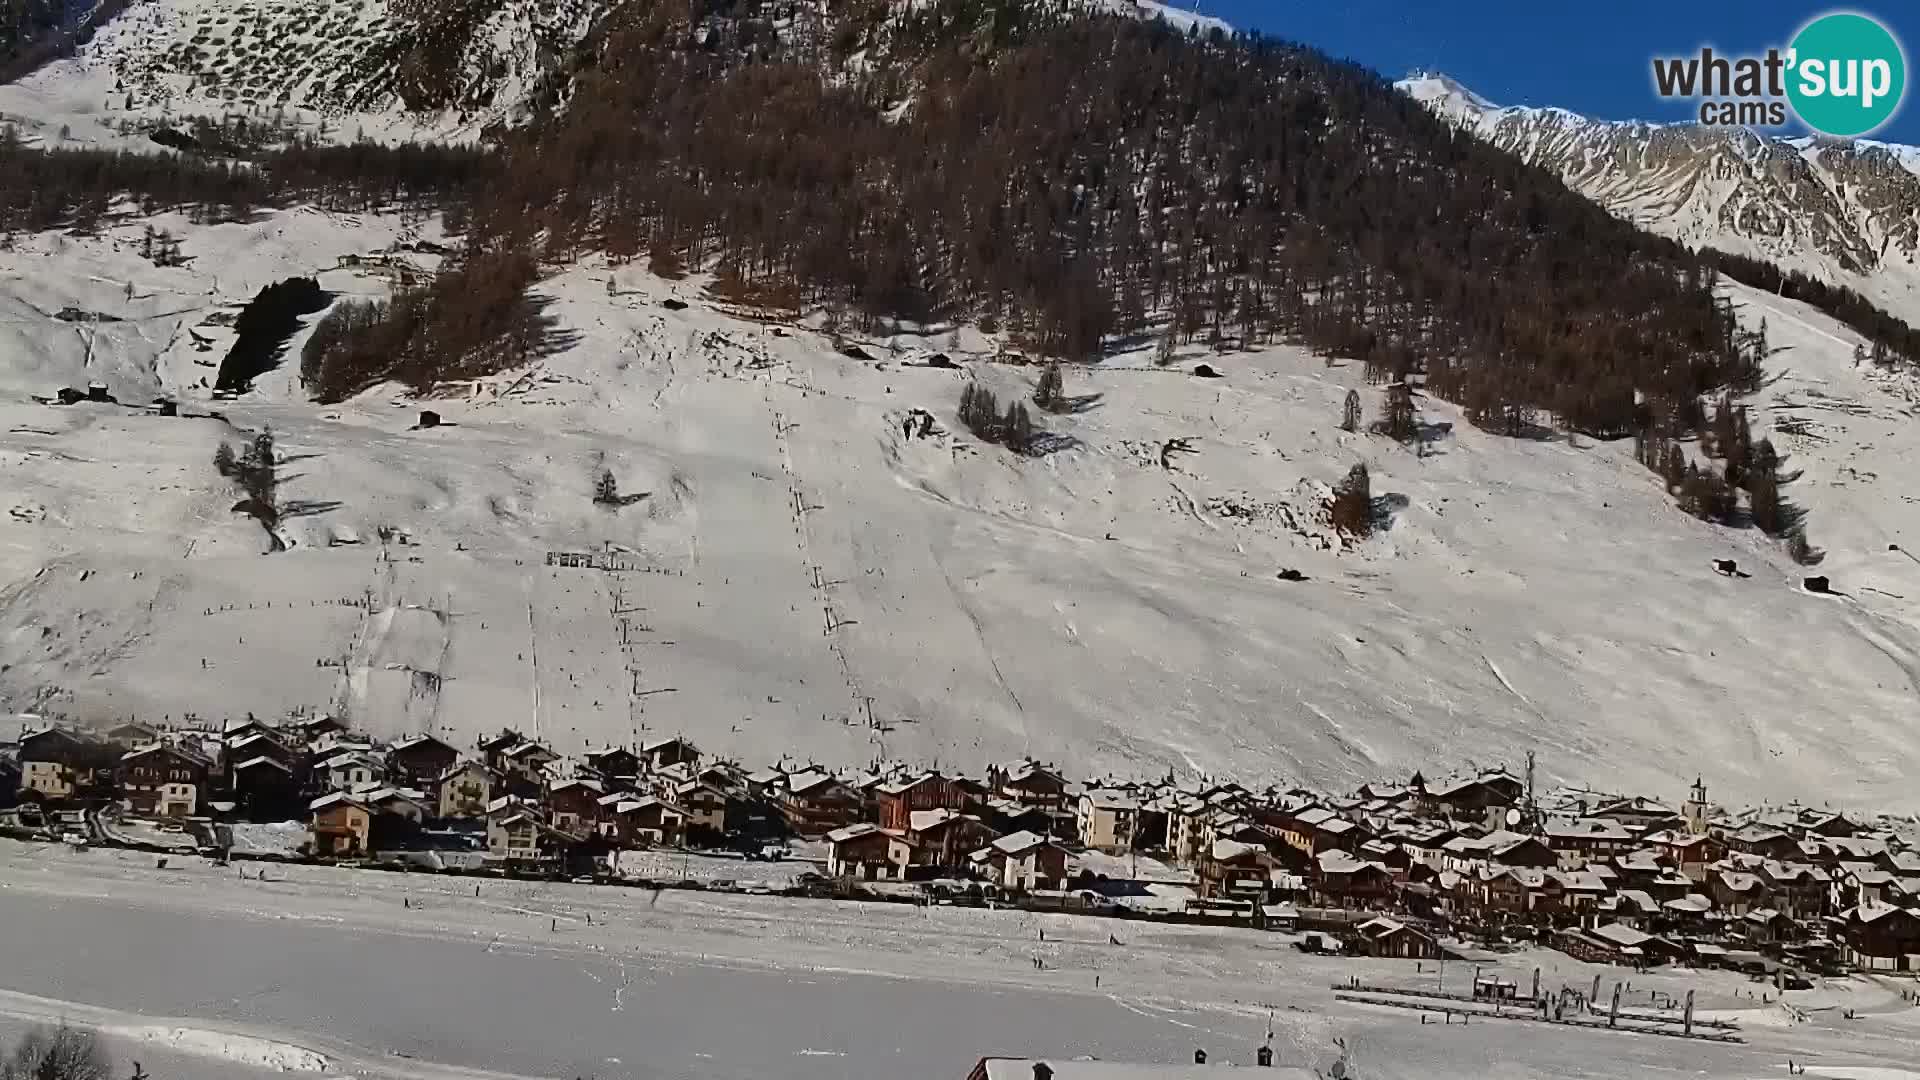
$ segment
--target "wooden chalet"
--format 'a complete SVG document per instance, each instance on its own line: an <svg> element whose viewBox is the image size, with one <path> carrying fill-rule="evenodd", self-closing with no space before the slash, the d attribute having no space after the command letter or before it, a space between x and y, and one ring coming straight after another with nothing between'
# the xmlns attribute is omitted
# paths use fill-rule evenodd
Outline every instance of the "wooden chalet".
<svg viewBox="0 0 1920 1080"><path fill-rule="evenodd" d="M121 758L114 775L122 798L135 813L169 817L186 817L199 813L204 803L212 766L205 758L175 746L162 743L126 752Z"/></svg>

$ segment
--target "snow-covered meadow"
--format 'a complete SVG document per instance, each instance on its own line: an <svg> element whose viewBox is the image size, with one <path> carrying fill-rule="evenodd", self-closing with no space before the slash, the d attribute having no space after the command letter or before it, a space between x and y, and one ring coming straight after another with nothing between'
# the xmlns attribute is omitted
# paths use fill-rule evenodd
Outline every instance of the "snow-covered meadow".
<svg viewBox="0 0 1920 1080"><path fill-rule="evenodd" d="M1417 1013L1335 1001L1332 986L1349 980L1464 990L1476 965L1344 960L1299 954L1288 936L1226 927L1163 925L1093 917L639 890L274 865L264 881L187 857L156 871L148 856L0 843L0 916L9 928L8 963L0 968L0 1016L12 1022L66 1018L105 1029L123 1056L160 1051L175 1073L246 1077L284 1068L413 1080L583 1076L890 1080L903 1075L958 1079L985 1053L1177 1063L1204 1047L1215 1065L1247 1065L1270 1031L1277 1064L1327 1071L1345 1054L1348 1080L1583 1078L1629 1080L1674 1071L1717 1080L1783 1076L1789 1058L1824 1075L1905 1079L1920 1050L1920 1009L1901 999L1899 982L1856 978L1788 994L1788 1006L1757 999L1767 987L1728 973L1597 968L1545 950L1486 958L1487 970L1527 985L1538 966L1543 988L1631 981L1632 995L1693 993L1705 1015L1737 1022L1744 1044L1716 1044L1502 1021L1423 1025Z"/></svg>
<svg viewBox="0 0 1920 1080"><path fill-rule="evenodd" d="M239 401L209 402L206 387L232 333L219 324L265 283L308 272L336 295L377 295L388 286L371 255L432 265L408 247L437 236L435 223L294 210L233 226L159 222L182 239L187 266L159 269L138 255L142 222L127 220L93 237L32 235L0 254L7 317L0 324L0 707L87 719L261 716L329 708L382 736L434 729L459 743L512 724L569 751L677 732L754 764L788 755L847 767L886 757L974 768L1022 752L1056 760L1075 775L1181 773L1328 785L1538 754L1544 777L1676 795L1699 772L1722 799L1781 798L1911 810L1920 739L1912 725L1920 567L1906 553L1916 504L1897 488L1913 450L1911 382L1854 368L1852 334L1805 307L1735 288L1732 297L1777 347L1756 414L1796 433L1774 433L1839 597L1810 596L1776 542L1686 518L1625 446L1571 437L1520 442L1476 432L1445 402L1421 402L1434 435L1426 453L1336 426L1349 387L1375 417L1382 399L1354 366L1284 347L1153 364L1149 347L1067 375L1074 411L1045 417L1050 452L1025 459L958 433L953 411L969 378L1011 397L1029 393L1038 369L990 361L996 346L971 330L859 338L866 360L841 352L818 328L735 317L692 281L666 282L631 267L577 264L542 282L565 346L530 369L418 403L379 389L341 406L314 406L298 389L298 335L284 367ZM210 463L215 445L270 426L280 442L288 551L275 554ZM1325 522L1328 485L1364 462L1386 526L1348 551ZM180 418L115 405L46 406L30 398L93 379L135 406L163 393L182 400ZM630 573L547 566L548 551L610 552ZM616 510L591 501L602 470L634 501ZM930 438L904 432L915 409L938 418ZM1736 558L1752 578L1716 576L1713 558ZM952 353L964 370L927 366L932 352ZM448 424L414 430L423 404ZM1225 378L1188 374L1202 360Z"/></svg>

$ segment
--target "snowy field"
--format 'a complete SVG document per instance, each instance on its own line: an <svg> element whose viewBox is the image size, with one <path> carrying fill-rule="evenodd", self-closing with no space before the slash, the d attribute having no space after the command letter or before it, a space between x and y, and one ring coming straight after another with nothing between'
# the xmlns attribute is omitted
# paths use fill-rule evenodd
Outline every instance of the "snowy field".
<svg viewBox="0 0 1920 1080"><path fill-rule="evenodd" d="M1629 976L1635 992L1696 993L1703 1011L1740 1022L1747 1045L1702 1044L1621 1033L1574 1032L1509 1021L1423 1026L1415 1013L1334 1002L1329 984L1347 979L1464 989L1470 970L1392 961L1346 961L1300 955L1279 934L1063 916L665 892L503 882L430 877L274 866L266 883L190 858L155 871L149 856L0 844L0 924L7 927L7 963L0 967L0 1013L16 1021L65 1015L119 1034L168 1038L160 1051L217 1063L221 1076L313 1065L328 1073L420 1078L461 1076L859 1079L963 1077L975 1057L991 1052L1181 1062L1203 1046L1216 1063L1248 1064L1271 1023L1278 1062L1327 1069L1348 1044L1350 1078L1638 1078L1675 1073L1730 1080L1784 1075L1787 1058L1862 1078L1920 1060L1920 1011L1899 1001L1898 984L1849 979L1788 996L1805 1021L1746 997L1750 984L1733 975L1679 971L1645 975L1592 967L1551 952L1505 957L1498 971L1526 983L1537 964L1547 988Z"/></svg>
<svg viewBox="0 0 1920 1080"><path fill-rule="evenodd" d="M336 295L379 294L385 281L340 261L437 235L434 223L297 211L211 228L167 218L192 263L160 270L138 257L139 222L92 237L27 236L0 262L0 708L93 720L232 717L329 708L383 737L430 730L462 746L510 724L570 751L676 733L755 765L785 756L843 767L901 758L971 769L1023 752L1057 761L1074 776L1183 774L1328 785L1540 755L1543 778L1679 795L1700 771L1716 796L1916 810L1920 739L1910 716L1920 658L1920 565L1898 545L1920 542L1915 497L1899 491L1916 449L1911 384L1853 368L1851 333L1799 305L1734 289L1733 301L1771 330L1773 382L1752 403L1774 433L1839 597L1810 596L1777 543L1686 518L1622 443L1506 440L1476 432L1443 402L1422 403L1438 434L1427 455L1335 426L1350 386L1377 417L1382 397L1352 366L1285 348L1220 356L1189 352L1168 372L1137 352L1067 376L1078 412L1045 418L1054 452L1027 460L948 432L968 377L1010 396L1029 393L1035 369L988 362L991 344L970 331L863 341L875 360L847 357L818 331L730 317L689 283L585 264L544 281L564 346L532 368L431 401L449 425L410 431L419 406L379 390L336 408L305 402L290 362L241 401L208 403L205 385L232 335L220 320L273 279L313 272ZM210 464L214 445L270 424L280 442L288 551L274 554ZM1364 461L1387 526L1346 552L1325 523L1328 486ZM29 396L95 379L126 403L174 393L194 416L165 418L111 405L39 406ZM553 550L614 552L625 573L545 566ZM590 502L601 469L638 501L616 511ZM914 408L939 418L931 438L902 435ZM964 373L919 364L934 349L959 357ZM1748 579L1714 575L1712 558L1737 558ZM1215 381L1183 373L1201 359L1225 372ZM63 322L67 306L122 320Z"/></svg>

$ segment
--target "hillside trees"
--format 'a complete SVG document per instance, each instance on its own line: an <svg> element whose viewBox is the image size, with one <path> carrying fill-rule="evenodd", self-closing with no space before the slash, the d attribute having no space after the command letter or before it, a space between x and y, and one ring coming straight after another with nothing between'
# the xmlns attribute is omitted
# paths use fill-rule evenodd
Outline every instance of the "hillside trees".
<svg viewBox="0 0 1920 1080"><path fill-rule="evenodd" d="M271 429L266 429L255 435L239 453L223 441L215 450L213 462L217 472L237 485L245 496L233 509L253 516L272 535L281 518L281 510L278 488L278 461Z"/></svg>
<svg viewBox="0 0 1920 1080"><path fill-rule="evenodd" d="M1126 18L1066 18L1039 0L930 0L905 12L881 2L831 6L806 33L778 34L774 6L729 0L622 6L578 59L569 105L475 147L293 145L238 165L189 156L34 150L0 137L0 230L57 227L130 195L149 211L183 206L205 221L302 200L333 210L438 209L466 236L465 264L506 256L562 260L593 250L673 276L722 267L745 289L855 321L967 322L1006 328L1022 347L1072 361L1151 341L1159 364L1198 338L1219 349L1288 340L1363 363L1372 381L1417 385L1491 431L1527 435L1540 423L1603 437L1695 435L1706 421L1699 400L1752 389L1764 349L1713 296L1716 275L1773 276L1908 354L1911 331L1857 297L1817 296L1810 281L1716 253L1698 256L1615 219L1549 174L1455 131L1371 73L1284 41L1202 39ZM529 355L524 321L489 308L525 309L521 290L473 290L465 300L404 289L382 311L343 314L334 330L377 321L385 344L368 346L364 330L334 334L302 372L325 401L388 377L427 387ZM443 31L427 24L444 4L408 4L406 93L425 101L458 101L471 88L440 85L445 57L426 55L473 31L469 13L450 13ZM498 283L516 274L471 271Z"/></svg>
<svg viewBox="0 0 1920 1080"><path fill-rule="evenodd" d="M1335 488L1331 506L1332 525L1343 535L1363 539L1371 533L1373 524L1373 505L1369 473L1364 464L1355 464Z"/></svg>
<svg viewBox="0 0 1920 1080"><path fill-rule="evenodd" d="M64 1023L58 1026L41 1025L28 1029L0 1060L0 1080L110 1080L112 1069L111 1061L94 1032L68 1026Z"/></svg>
<svg viewBox="0 0 1920 1080"><path fill-rule="evenodd" d="M328 302L327 295L312 277L295 277L264 286L245 307L235 322L236 340L219 367L215 383L216 390L238 391L247 388L254 379L276 367L286 341L299 327L301 317L324 309Z"/></svg>
<svg viewBox="0 0 1920 1080"><path fill-rule="evenodd" d="M518 367L559 344L545 301L529 291L537 278L537 263L525 248L478 252L450 263L427 282L401 288L388 302L341 301L320 320L303 350L301 375L317 401L336 402L383 380L400 381L421 394L448 382L474 378Z"/></svg>
<svg viewBox="0 0 1920 1080"><path fill-rule="evenodd" d="M1033 400L1036 406L1047 412L1059 412L1067 409L1067 401L1064 388L1064 377L1059 363L1055 361L1047 364L1043 369L1033 395Z"/></svg>
<svg viewBox="0 0 1920 1080"><path fill-rule="evenodd" d="M1024 403L1013 401L1002 412L996 394L969 381L963 388L957 415L961 424L983 441L999 444L1023 454L1032 452L1038 432Z"/></svg>
<svg viewBox="0 0 1920 1080"><path fill-rule="evenodd" d="M1419 422L1410 384L1404 380L1395 382L1388 387L1383 418L1374 425L1377 432L1402 443L1412 442L1419 437Z"/></svg>
<svg viewBox="0 0 1920 1080"><path fill-rule="evenodd" d="M1920 331L1884 310L1853 290L1819 281L1797 270L1788 272L1775 264L1708 248L1701 253L1702 260L1714 270L1744 284L1788 299L1806 302L1853 329L1872 342L1876 356L1890 363L1896 358L1910 364L1920 359ZM1763 357L1766 349L1764 335L1755 344Z"/></svg>
<svg viewBox="0 0 1920 1080"><path fill-rule="evenodd" d="M753 27L760 9L702 2L630 12L608 31L565 113L507 139L505 177L475 204L473 229L487 244L538 233L556 257L604 245L686 269L725 265L747 285L788 289L804 307L847 311L858 319L1003 323L1034 349L1072 360L1165 329L1158 361L1180 340L1232 347L1288 339L1365 361L1370 374L1464 403L1496 430L1526 431L1536 418L1609 438L1629 435L1702 393L1751 385L1755 362L1731 335L1732 313L1713 301L1711 273L1675 244L1640 233L1566 190L1559 180L1454 132L1371 74L1284 42L1191 40L1130 19L1043 19L1028 1L937 0L915 10L915 25L992 25L984 39L903 32L860 79L840 79ZM923 90L900 116L878 107L908 67ZM853 42L874 42L875 26L845 14ZM1401 439L1411 430L1403 412L1388 418Z"/></svg>

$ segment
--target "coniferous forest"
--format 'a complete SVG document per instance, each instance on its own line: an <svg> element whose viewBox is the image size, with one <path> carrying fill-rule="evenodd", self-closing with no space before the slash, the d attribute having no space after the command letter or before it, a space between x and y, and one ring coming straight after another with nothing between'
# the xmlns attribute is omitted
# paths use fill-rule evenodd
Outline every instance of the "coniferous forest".
<svg viewBox="0 0 1920 1080"><path fill-rule="evenodd" d="M525 361L541 347L538 270L595 251L671 274L710 270L730 293L856 323L969 321L1014 335L1031 353L1067 363L1154 341L1231 349L1291 341L1361 363L1372 380L1393 387L1381 431L1416 440L1412 387L1459 403L1476 425L1511 436L1558 428L1661 447L1710 431L1706 403L1753 390L1763 354L1712 293L1717 272L1757 281L1776 269L1714 253L1698 255L1620 222L1545 172L1451 129L1371 72L1283 41L1188 34L1127 18L1066 18L1034 0L938 0L905 13L887 0L804 7L782 0L672 0L612 8L535 122L492 133L484 147L293 145L238 161L203 154L139 155L33 149L0 140L0 229L93 228L121 197L218 221L301 200L340 210L441 210L465 247L437 279L381 303L334 310L302 354L302 372L316 396L332 400L389 377L419 388ZM1789 282L1905 356L1915 332L1852 294ZM1683 502L1715 517L1726 501L1696 484ZM436 3L408 4L414 19L433 19Z"/></svg>

